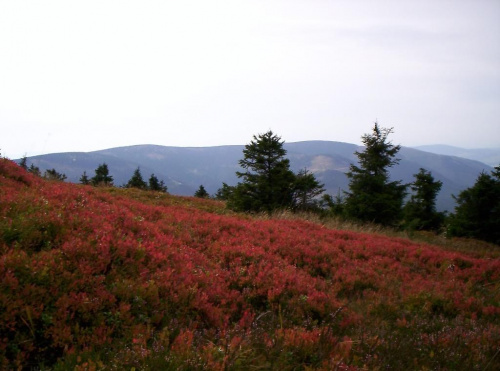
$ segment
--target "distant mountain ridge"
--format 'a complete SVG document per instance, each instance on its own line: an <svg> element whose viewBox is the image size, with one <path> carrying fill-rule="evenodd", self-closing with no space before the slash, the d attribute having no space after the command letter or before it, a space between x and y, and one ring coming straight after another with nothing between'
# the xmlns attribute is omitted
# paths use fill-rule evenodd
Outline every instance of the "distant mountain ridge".
<svg viewBox="0 0 500 371"><path fill-rule="evenodd" d="M207 147L173 147L154 145L135 145L88 152L72 152L41 155L28 158L28 165L32 163L43 171L54 168L59 172L66 174L68 181L77 183L85 170L90 178L99 164L106 163L114 180L115 185L119 186L127 183L138 166L145 180L153 173L167 185L170 193L181 195L193 195L201 183L210 194L214 194L223 182L234 186L238 181L236 171L240 170L238 162L243 156L244 145L238 145ZM462 190L473 185L478 175L483 171L490 172L492 167L478 161L452 156L436 154L409 147L402 147L398 155L401 160L399 164L391 168L391 178L408 183L413 182L413 176L421 167L431 171L434 178L443 182L443 188L438 196L437 205L440 210L453 211L455 204L451 194L456 195ZM357 163L356 151L362 151L363 147L348 143L328 141L304 141L285 144L292 170L296 172L301 169L306 168L313 172L320 181L325 184L326 192L335 195L342 190L348 190L348 180L345 174L351 163Z"/></svg>
<svg viewBox="0 0 500 371"><path fill-rule="evenodd" d="M493 167L500 165L500 148L482 148L468 149L446 145L440 144L434 145L426 145L415 147L414 148L428 152L445 155L465 158L479 161Z"/></svg>

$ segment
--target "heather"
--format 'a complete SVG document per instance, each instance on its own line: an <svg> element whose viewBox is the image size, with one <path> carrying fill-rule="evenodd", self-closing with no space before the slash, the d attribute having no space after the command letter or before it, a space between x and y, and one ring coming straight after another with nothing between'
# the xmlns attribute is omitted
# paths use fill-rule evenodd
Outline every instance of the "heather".
<svg viewBox="0 0 500 371"><path fill-rule="evenodd" d="M472 254L387 236L334 229L303 220L261 219L226 211L224 204L213 200L175 197L161 192L86 186L45 180L28 173L9 160L0 159L0 367L4 369L180 369L184 370L269 369L319 369L328 370L387 369L492 370L500 368L500 260L489 255Z"/></svg>

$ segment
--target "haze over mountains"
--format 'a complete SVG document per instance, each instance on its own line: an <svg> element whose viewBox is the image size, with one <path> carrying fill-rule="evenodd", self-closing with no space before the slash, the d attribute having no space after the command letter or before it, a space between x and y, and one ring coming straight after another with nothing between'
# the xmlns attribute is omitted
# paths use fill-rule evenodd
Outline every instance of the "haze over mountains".
<svg viewBox="0 0 500 371"><path fill-rule="evenodd" d="M446 145L440 144L434 145L426 145L415 147L414 148L424 151L439 154L460 157L479 161L494 167L500 164L500 148L482 148L468 149Z"/></svg>
<svg viewBox="0 0 500 371"><path fill-rule="evenodd" d="M210 194L214 194L223 182L234 186L238 181L236 171L240 170L238 162L242 157L243 145L208 147L173 147L154 145L137 145L89 152L72 152L41 155L28 158L28 166L32 163L42 171L54 168L58 171L67 175L67 180L77 183L85 170L90 178L99 164L106 163L117 187L124 184L131 178L135 169L139 166L145 181L153 173L168 186L168 191L173 194L192 196L201 183ZM442 154L430 153L432 151L448 150L450 154L462 153L469 154L458 148L437 146L429 148L429 152L413 148L403 147L399 153L400 163L391 169L391 178L408 183L413 182L413 176L421 167L431 171L434 178L443 182L443 186L437 200L438 209L453 211L455 204L451 194L456 195L462 190L473 185L478 175L483 171L490 172L493 166L474 160ZM357 163L356 151L362 151L362 147L348 143L328 141L305 141L285 144L293 172L306 168L314 173L319 181L325 184L326 192L336 196L340 190L348 190L348 180L345 174L351 163ZM500 150L484 151L485 157L480 156L480 150L472 150L471 155L492 159L500 157Z"/></svg>

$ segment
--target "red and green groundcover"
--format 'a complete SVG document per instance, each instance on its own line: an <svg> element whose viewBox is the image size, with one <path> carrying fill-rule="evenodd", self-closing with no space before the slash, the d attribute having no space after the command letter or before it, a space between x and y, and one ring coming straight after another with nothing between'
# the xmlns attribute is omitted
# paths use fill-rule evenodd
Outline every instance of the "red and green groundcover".
<svg viewBox="0 0 500 371"><path fill-rule="evenodd" d="M223 203L130 189L102 188L46 181L26 172L11 161L2 158L0 168L0 369L83 370L204 370L309 370L485 370L500 370L500 262L498 258L445 251L437 247L383 236L333 230L306 221L263 220L225 212Z"/></svg>

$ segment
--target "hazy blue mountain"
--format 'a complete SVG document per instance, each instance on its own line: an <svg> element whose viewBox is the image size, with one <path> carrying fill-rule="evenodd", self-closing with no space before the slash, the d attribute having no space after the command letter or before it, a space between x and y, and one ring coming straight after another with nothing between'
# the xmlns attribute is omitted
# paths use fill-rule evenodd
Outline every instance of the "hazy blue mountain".
<svg viewBox="0 0 500 371"><path fill-rule="evenodd" d="M447 145L437 144L435 145L427 145L415 147L415 148L420 150L437 154L460 157L479 161L484 163L493 167L500 165L500 148L486 148L466 149Z"/></svg>
<svg viewBox="0 0 500 371"><path fill-rule="evenodd" d="M223 182L234 186L238 181L235 172L240 170L238 162L242 157L243 145L208 147L172 147L152 145L137 145L109 149L85 153L64 153L41 155L28 158L28 166L32 163L43 170L54 168L58 171L66 174L70 182L77 182L85 170L90 178L99 164L106 163L117 187L127 183L138 165L145 180L153 173L167 185L170 193L181 195L192 195L202 184L210 194L214 194ZM451 211L455 208L451 194L456 195L462 190L473 185L481 171L491 172L492 167L480 162L459 157L435 154L411 148L403 147L399 153L400 163L390 170L392 179L410 183L420 167L430 170L434 177L443 182L443 188L438 197L438 209ZM354 151L362 151L363 148L352 144L328 141L306 141L293 143L285 143L292 170L296 172L301 169L306 168L315 173L316 177L323 182L328 193L335 195L341 190L348 190L348 180L345 174L351 164L357 161Z"/></svg>

